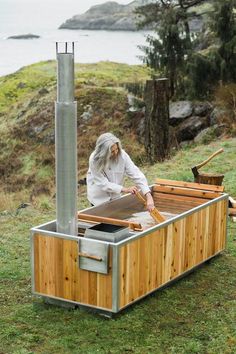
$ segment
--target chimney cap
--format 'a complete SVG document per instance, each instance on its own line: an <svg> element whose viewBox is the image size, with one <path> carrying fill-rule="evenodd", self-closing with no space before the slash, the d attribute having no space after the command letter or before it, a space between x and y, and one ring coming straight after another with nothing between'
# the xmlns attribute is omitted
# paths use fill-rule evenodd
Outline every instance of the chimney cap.
<svg viewBox="0 0 236 354"><path fill-rule="evenodd" d="M74 54L74 43L76 42L58 42L57 40L56 45L56 54Z"/></svg>

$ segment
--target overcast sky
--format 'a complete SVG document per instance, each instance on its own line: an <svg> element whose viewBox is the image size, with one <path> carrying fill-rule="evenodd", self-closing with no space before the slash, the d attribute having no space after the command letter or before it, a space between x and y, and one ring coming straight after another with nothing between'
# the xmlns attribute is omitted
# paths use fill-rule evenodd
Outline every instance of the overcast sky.
<svg viewBox="0 0 236 354"><path fill-rule="evenodd" d="M107 0L0 0L0 12L1 10L1 6L4 6L4 3L12 4L17 2L22 5L23 8L25 4L29 4L30 6L34 5L35 7L45 5L43 6L47 5L51 8L52 5L55 5L55 7L62 8L73 8L73 13L75 8L78 9L77 12L78 14L84 12L94 5L101 4L107 2ZM127 4L133 1L131 0L118 0L115 2L122 4Z"/></svg>
<svg viewBox="0 0 236 354"><path fill-rule="evenodd" d="M34 2L38 2L42 3L42 2L55 4L55 6L60 6L60 4L68 4L68 8L72 4L74 9L76 4L77 4L79 13L81 13L85 11L91 7L91 6L104 3L108 1L109 0L29 0L27 1ZM133 1L131 0L118 0L115 2L122 4L127 4ZM111 0L113 1L115 0Z"/></svg>
<svg viewBox="0 0 236 354"><path fill-rule="evenodd" d="M108 2L105 0L0 0L0 32L7 30L11 31L11 32L20 30L19 24L21 23L27 31L27 25L36 29L39 23L43 25L51 21L52 27L56 28L69 18L75 15L84 13L86 11L92 6ZM127 4L132 2L132 0L118 0L118 4Z"/></svg>
<svg viewBox="0 0 236 354"><path fill-rule="evenodd" d="M74 0L75 1L78 3L78 7L83 10L80 12L83 12L90 8L91 6L104 3L107 1L101 0ZM131 0L118 0L117 3L123 4L127 4L133 1ZM57 3L57 0L49 0L52 1L56 1ZM72 0L68 0L72 2L73 0ZM42 1L46 1L48 0L44 0ZM58 1L62 1L64 0L60 0Z"/></svg>

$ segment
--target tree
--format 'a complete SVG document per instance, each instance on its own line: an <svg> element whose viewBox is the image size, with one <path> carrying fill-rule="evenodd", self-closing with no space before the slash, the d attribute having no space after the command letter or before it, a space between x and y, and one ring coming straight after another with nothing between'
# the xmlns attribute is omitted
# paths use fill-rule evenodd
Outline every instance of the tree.
<svg viewBox="0 0 236 354"><path fill-rule="evenodd" d="M216 38L218 38L220 43L219 44L218 53L221 59L220 66L220 78L223 82L236 81L236 17L235 13L236 7L236 0L216 0L214 4L214 11L212 16L211 25L212 28L215 33Z"/></svg>
<svg viewBox="0 0 236 354"><path fill-rule="evenodd" d="M150 163L154 163L158 161L163 161L169 154L170 149L169 128L169 99L168 80L164 78L162 79L155 79L146 81L145 94L146 113L145 126L145 146L148 158Z"/></svg>
<svg viewBox="0 0 236 354"><path fill-rule="evenodd" d="M211 15L209 24L212 31L211 35L214 39L214 46L210 47L205 55L200 53L196 53L192 56L191 61L188 65L188 72L193 95L199 97L209 95L214 87L220 82L224 83L236 81L236 20L235 16L236 4L236 0L215 0L213 6L213 10Z"/></svg>
<svg viewBox="0 0 236 354"><path fill-rule="evenodd" d="M220 59L217 53L213 52L206 56L196 53L194 54L191 59L187 66L188 77L190 86L189 91L189 95L198 98L204 98L207 94L207 96L211 94L212 89L219 80L220 73L219 68Z"/></svg>
<svg viewBox="0 0 236 354"><path fill-rule="evenodd" d="M181 80L181 74L184 69L185 62L191 51L191 39L189 25L189 19L190 15L188 11L189 8L204 1L202 0L157 0L156 2L137 8L136 12L142 19L139 24L141 28L142 28L148 25L153 25L157 36L156 37L149 35L147 39L148 46L140 46L145 55L142 59L147 65L157 71L161 74L169 78L170 86L170 93L172 97L175 93L177 88Z"/></svg>

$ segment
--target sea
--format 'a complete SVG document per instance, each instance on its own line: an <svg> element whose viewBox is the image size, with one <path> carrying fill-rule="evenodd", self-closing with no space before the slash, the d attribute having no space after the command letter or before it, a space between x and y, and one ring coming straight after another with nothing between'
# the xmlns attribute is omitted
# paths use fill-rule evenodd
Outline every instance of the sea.
<svg viewBox="0 0 236 354"><path fill-rule="evenodd" d="M66 20L74 15L84 13L89 7L95 3L101 3L106 1L86 0L0 0L0 77L14 72L25 66L38 62L47 60L56 59L56 42L75 42L75 63L93 63L101 61L108 61L131 64L142 64L140 57L142 53L138 47L140 45L145 45L148 32L142 31L135 32L125 31L102 31L80 30L59 30L58 27ZM8 39L9 36L15 35L28 34L28 33L39 35L39 39ZM124 4L130 1L123 1Z"/></svg>

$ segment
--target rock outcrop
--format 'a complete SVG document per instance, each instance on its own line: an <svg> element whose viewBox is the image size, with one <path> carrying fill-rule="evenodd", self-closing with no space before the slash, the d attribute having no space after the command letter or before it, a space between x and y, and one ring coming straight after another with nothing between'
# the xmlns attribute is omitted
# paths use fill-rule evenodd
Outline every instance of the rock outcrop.
<svg viewBox="0 0 236 354"><path fill-rule="evenodd" d="M210 141L224 133L225 126L222 122L222 117L226 113L216 107L214 108L212 104L208 102L177 101L175 102L170 102L169 109L170 114L169 118L170 134L173 146L181 146L195 142L204 143ZM144 144L145 136L145 102L136 98L136 97L129 93L128 98L128 105L129 103L128 115L130 124L136 131L140 142Z"/></svg>
<svg viewBox="0 0 236 354"><path fill-rule="evenodd" d="M16 35L10 36L6 39L37 39L41 37L39 35L31 34L30 33L28 34Z"/></svg>

